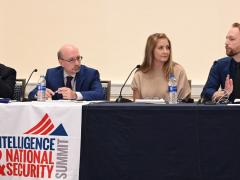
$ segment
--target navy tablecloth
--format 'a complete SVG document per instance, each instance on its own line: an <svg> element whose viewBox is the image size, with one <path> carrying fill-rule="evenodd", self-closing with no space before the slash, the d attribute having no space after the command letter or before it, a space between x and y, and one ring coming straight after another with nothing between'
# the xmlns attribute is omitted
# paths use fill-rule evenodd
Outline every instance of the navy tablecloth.
<svg viewBox="0 0 240 180"><path fill-rule="evenodd" d="M240 180L240 106L214 105L181 104L175 105L142 104L138 103L99 103L97 104L90 104L83 107L82 137L81 152L80 175L80 180L182 180Z"/></svg>

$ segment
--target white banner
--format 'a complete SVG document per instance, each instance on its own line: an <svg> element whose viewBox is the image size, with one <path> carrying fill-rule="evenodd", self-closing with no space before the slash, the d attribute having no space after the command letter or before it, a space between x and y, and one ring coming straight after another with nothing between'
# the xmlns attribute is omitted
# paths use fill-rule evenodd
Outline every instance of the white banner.
<svg viewBox="0 0 240 180"><path fill-rule="evenodd" d="M52 101L54 102L34 102L18 103L0 104L0 180L18 180L29 179L33 180L38 179L43 180L57 180L61 179L70 180L78 180L80 160L81 125L82 111L82 105L88 103L60 102Z"/></svg>

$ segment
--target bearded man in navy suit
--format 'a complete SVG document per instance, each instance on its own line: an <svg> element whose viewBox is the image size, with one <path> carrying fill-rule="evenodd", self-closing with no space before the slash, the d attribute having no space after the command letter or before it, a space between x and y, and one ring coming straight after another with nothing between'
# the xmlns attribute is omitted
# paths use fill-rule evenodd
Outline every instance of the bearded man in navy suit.
<svg viewBox="0 0 240 180"><path fill-rule="evenodd" d="M81 65L82 56L80 56L79 49L72 45L65 45L57 52L58 59L60 66L53 68L48 69L45 77L46 79L46 97L51 98L55 100L61 99L76 100L84 100L88 101L95 100L104 100L104 95L102 87L100 80L99 73L96 69L90 68L84 65ZM36 98L37 92L37 87L29 93L29 99L32 100Z"/></svg>
<svg viewBox="0 0 240 180"><path fill-rule="evenodd" d="M225 45L226 53L227 57L225 57L214 62L210 71L207 82L206 83L201 94L201 98L202 97L204 101L208 101L221 102L221 100L223 100L227 98L230 102L234 102L235 98L239 99L240 97L240 23L233 23L232 26L228 32L226 38ZM221 89L218 88L221 87Z"/></svg>

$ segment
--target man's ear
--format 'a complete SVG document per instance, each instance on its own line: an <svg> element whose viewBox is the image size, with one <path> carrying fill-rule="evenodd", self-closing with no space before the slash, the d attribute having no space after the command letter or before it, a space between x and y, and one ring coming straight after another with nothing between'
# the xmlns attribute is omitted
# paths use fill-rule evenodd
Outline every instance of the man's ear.
<svg viewBox="0 0 240 180"><path fill-rule="evenodd" d="M58 61L60 65L60 66L64 67L62 61L63 60L58 59Z"/></svg>

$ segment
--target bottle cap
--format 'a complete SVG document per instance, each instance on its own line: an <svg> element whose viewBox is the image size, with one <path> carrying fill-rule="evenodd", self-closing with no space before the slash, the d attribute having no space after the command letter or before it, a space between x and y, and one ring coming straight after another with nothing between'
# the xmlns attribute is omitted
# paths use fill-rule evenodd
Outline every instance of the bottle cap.
<svg viewBox="0 0 240 180"><path fill-rule="evenodd" d="M170 73L169 76L169 78L174 78L174 74L172 73Z"/></svg>

